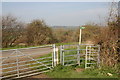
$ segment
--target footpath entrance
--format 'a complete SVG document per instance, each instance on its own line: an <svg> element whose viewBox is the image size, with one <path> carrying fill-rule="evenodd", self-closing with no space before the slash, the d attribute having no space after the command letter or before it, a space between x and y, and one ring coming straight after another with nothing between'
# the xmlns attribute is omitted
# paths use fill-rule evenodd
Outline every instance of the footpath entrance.
<svg viewBox="0 0 120 80"><path fill-rule="evenodd" d="M54 45L41 46L37 47L25 48L20 49L2 50L3 53L8 54L5 52L8 52L9 54L9 56L0 58L0 62L3 63L0 65L2 68L0 69L1 73L1 78L6 80L7 79L12 79L25 77L34 75L42 73L49 71L59 64L63 65L64 66L77 65L82 66L80 65L84 65L84 68L99 67L100 61L100 46L98 45L83 44L79 45L61 45L60 48L57 48L54 43ZM29 50L33 51L33 53L31 54L27 54L30 52ZM37 53L34 53L34 51L38 51ZM28 50L29 52L27 52ZM10 51L11 53L9 53ZM42 55L43 54L45 55Z"/></svg>
<svg viewBox="0 0 120 80"><path fill-rule="evenodd" d="M76 65L76 64L80 66L82 64L83 66L83 63L85 68L96 67L94 66L99 67L100 61L100 46L98 45L82 44L80 45L61 45L60 48L60 63L65 66Z"/></svg>

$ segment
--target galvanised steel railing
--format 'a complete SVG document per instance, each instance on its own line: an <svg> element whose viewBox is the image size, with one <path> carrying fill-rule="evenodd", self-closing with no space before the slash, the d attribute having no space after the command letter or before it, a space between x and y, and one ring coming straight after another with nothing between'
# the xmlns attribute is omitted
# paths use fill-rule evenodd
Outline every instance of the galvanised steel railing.
<svg viewBox="0 0 120 80"><path fill-rule="evenodd" d="M85 69L86 68L91 68L89 67L93 64L97 64L98 67L100 63L100 46L99 45L89 44L83 44L77 45L79 44L75 44L73 45L61 45L60 48L60 63L65 66L77 65L81 66L79 65L84 64Z"/></svg>
<svg viewBox="0 0 120 80"><path fill-rule="evenodd" d="M0 70L1 71L0 74L2 74L2 79L11 79L20 78L33 75L49 71L50 70L56 65L56 60L55 62L56 58L55 60L56 52L55 48L56 46L54 45L49 45L45 46L34 47L26 48L18 49L2 50L2 52L8 52L9 54L9 51L13 51L9 56L0 58L0 61L3 63L0 65L2 68ZM40 49L47 48L49 47L51 48L51 52L49 52L49 55L48 52L49 51L43 51L43 53L47 53L48 55L44 56L46 55L39 55L36 57L32 56L35 55L39 54L38 53L34 53L28 54L24 53L24 50L22 53L22 50L36 49Z"/></svg>

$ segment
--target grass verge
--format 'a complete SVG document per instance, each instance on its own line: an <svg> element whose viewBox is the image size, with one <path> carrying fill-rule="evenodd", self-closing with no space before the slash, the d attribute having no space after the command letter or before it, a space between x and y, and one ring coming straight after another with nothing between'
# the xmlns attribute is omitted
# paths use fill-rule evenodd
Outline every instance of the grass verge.
<svg viewBox="0 0 120 80"><path fill-rule="evenodd" d="M109 67L97 68L92 69L94 68L87 69L81 68L78 66L73 65L75 66L64 66L58 65L60 66L55 67L52 71L45 73L46 75L52 78L116 78L120 78L120 77L118 77L118 75L115 69L113 68L109 68L111 67L107 68ZM77 69L80 69L80 71L77 71ZM111 74L113 75L108 75Z"/></svg>

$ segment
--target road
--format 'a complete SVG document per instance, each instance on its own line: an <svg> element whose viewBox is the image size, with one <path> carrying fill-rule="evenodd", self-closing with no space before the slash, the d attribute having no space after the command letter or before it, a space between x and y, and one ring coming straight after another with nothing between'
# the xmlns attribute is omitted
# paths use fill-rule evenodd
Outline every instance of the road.
<svg viewBox="0 0 120 80"><path fill-rule="evenodd" d="M52 48L51 47L48 47L44 48L40 48L26 49L19 49L17 50L25 54L35 54L40 55L52 52ZM2 55L3 57L7 57L11 55L14 56L16 54L12 52L15 52L15 50L9 50L7 51L2 51Z"/></svg>
<svg viewBox="0 0 120 80"><path fill-rule="evenodd" d="M16 60L16 57L14 56L18 56L17 55L22 57L18 57L21 58L22 58L23 61L23 57L25 59L26 57L27 59L27 55L33 57L31 58L36 58L43 55L50 53L54 50L53 49L52 47L46 47L44 48L35 48L27 49L29 48L25 49L18 49L18 52L15 51L17 50L12 50L2 51L2 57L10 57L6 59L2 59L6 61L4 62L9 61L10 62L12 60ZM21 55L25 54L26 56L21 56Z"/></svg>

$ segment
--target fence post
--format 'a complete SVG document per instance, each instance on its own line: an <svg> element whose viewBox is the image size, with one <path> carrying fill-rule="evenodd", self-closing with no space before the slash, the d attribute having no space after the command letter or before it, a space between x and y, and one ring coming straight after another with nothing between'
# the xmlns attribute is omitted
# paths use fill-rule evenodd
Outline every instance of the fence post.
<svg viewBox="0 0 120 80"><path fill-rule="evenodd" d="M100 46L98 46L98 55L97 59L98 58L97 62L99 69L100 67Z"/></svg>
<svg viewBox="0 0 120 80"><path fill-rule="evenodd" d="M17 54L16 59L17 65L17 69L18 79L20 77L19 72L19 63L18 56L19 58L18 53L18 48L16 51L16 56Z"/></svg>
<svg viewBox="0 0 120 80"><path fill-rule="evenodd" d="M62 64L62 57L63 59L62 54L62 44L60 47L60 64Z"/></svg>
<svg viewBox="0 0 120 80"><path fill-rule="evenodd" d="M86 50L85 61L85 70L87 67L87 54L88 46L86 46Z"/></svg>
<svg viewBox="0 0 120 80"><path fill-rule="evenodd" d="M56 47L54 43L53 48L54 46L53 52L53 56L54 66L56 66L56 60L57 62L56 57Z"/></svg>
<svg viewBox="0 0 120 80"><path fill-rule="evenodd" d="M81 45L78 45L77 50L77 62L80 67L80 47L79 46Z"/></svg>
<svg viewBox="0 0 120 80"><path fill-rule="evenodd" d="M53 44L53 48L52 57L52 67L54 67L54 46Z"/></svg>
<svg viewBox="0 0 120 80"><path fill-rule="evenodd" d="M0 75L0 80L2 80L3 72L2 74L3 70L2 68L3 66L2 65L3 61L2 63L3 60L2 55L2 51L0 51L0 61L1 59L0 64L0 70L1 68Z"/></svg>
<svg viewBox="0 0 120 80"><path fill-rule="evenodd" d="M56 64L59 64L59 57L58 52L58 48L56 48Z"/></svg>
<svg viewBox="0 0 120 80"><path fill-rule="evenodd" d="M63 59L62 57L63 64L64 66L64 46L63 44L62 51L63 49L62 53L63 57L62 55Z"/></svg>
<svg viewBox="0 0 120 80"><path fill-rule="evenodd" d="M88 46L88 53L89 59L88 57L89 61L90 63L91 56L92 52L91 54L92 50L91 46L92 45Z"/></svg>

